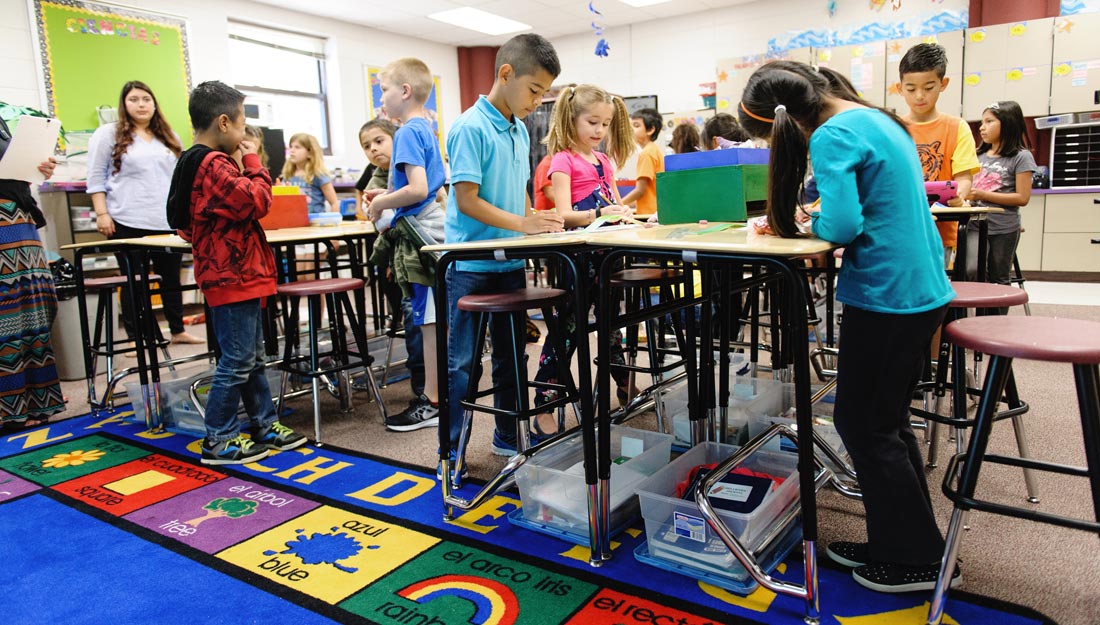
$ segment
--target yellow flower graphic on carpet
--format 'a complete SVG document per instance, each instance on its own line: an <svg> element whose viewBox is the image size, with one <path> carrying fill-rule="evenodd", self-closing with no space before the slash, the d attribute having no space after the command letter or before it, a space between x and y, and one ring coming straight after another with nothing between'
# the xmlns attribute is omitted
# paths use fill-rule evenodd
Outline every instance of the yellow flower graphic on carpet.
<svg viewBox="0 0 1100 625"><path fill-rule="evenodd" d="M41 462L44 468L62 468L72 466L79 466L87 462L93 462L102 458L106 453L100 450L93 449L88 451L80 450L76 450L69 452L55 455Z"/></svg>

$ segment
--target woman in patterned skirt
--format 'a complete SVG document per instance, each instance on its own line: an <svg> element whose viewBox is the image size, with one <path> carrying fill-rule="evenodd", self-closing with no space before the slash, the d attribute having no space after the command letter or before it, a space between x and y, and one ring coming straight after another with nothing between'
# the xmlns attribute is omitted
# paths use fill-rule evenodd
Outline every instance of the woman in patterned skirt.
<svg viewBox="0 0 1100 625"><path fill-rule="evenodd" d="M57 302L52 276L36 229L45 225L45 219L33 196L28 181L0 180L0 420L5 430L42 424L52 415L64 410L65 406L50 338L50 328L57 312ZM6 125L0 118L0 155L6 147L6 138L11 136ZM48 179L52 174L56 163L51 159L38 167Z"/></svg>

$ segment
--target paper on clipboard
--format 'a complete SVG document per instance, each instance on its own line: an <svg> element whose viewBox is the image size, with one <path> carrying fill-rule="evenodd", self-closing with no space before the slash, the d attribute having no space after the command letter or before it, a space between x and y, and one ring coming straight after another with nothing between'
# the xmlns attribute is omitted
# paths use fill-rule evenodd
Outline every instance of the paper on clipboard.
<svg viewBox="0 0 1100 625"><path fill-rule="evenodd" d="M38 169L39 165L53 155L61 125L57 119L28 116L24 115L19 120L9 144L0 162L0 179L22 180L33 183L43 182L45 178Z"/></svg>

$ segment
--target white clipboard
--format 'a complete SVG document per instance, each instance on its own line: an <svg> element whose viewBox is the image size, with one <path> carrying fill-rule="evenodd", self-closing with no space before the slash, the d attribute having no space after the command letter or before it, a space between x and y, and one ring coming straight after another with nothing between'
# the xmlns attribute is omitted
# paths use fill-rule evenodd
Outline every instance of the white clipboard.
<svg viewBox="0 0 1100 625"><path fill-rule="evenodd" d="M22 180L33 183L42 183L46 179L38 169L39 165L53 155L61 127L59 120L52 118L44 118L23 115L19 120L9 144L0 162L0 179Z"/></svg>

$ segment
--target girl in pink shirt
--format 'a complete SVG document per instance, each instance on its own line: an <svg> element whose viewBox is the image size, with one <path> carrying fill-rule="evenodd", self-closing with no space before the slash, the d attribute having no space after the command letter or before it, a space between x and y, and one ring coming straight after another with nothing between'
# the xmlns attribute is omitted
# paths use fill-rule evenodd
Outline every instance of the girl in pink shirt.
<svg viewBox="0 0 1100 625"><path fill-rule="evenodd" d="M553 200L568 229L588 226L601 216L630 216L633 210L623 205L614 181L614 163L621 167L634 149L634 138L628 111L622 99L592 85L579 85L566 88L560 93L552 111L547 142L551 161L549 169ZM588 255L587 266L581 265L583 289L575 289L571 276L565 275L561 287L576 293L595 293L597 260ZM555 356L549 346L556 343L547 337L535 381L556 382L557 368ZM619 368L612 373L617 383L620 403L625 404L629 400L628 373ZM534 425L537 434L551 433L563 424L555 422L551 414L541 414L536 419ZM567 329L566 344L571 355L575 347L572 340L576 321L570 313L565 325ZM553 391L538 390L535 397L535 406L541 405L554 398ZM621 332L616 332L611 344L618 346L621 341ZM615 364L623 363L623 356L619 353L612 359ZM607 154L595 149L606 141Z"/></svg>

